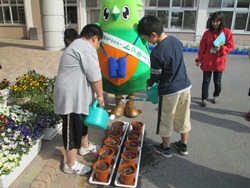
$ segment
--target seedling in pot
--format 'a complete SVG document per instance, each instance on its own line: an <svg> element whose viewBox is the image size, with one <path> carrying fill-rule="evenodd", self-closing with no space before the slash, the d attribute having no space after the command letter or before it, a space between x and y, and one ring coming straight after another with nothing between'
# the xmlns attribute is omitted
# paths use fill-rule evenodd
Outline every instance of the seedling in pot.
<svg viewBox="0 0 250 188"><path fill-rule="evenodd" d="M128 166L129 167L123 167L120 172L121 173L127 175L133 174L135 171L136 170L132 167Z"/></svg>
<svg viewBox="0 0 250 188"><path fill-rule="evenodd" d="M103 150L100 154L104 156L108 156L112 154L113 153L112 150L108 149L107 150Z"/></svg>
<svg viewBox="0 0 250 188"><path fill-rule="evenodd" d="M109 168L109 167L108 163L101 163L97 165L96 168L98 170L103 171Z"/></svg>

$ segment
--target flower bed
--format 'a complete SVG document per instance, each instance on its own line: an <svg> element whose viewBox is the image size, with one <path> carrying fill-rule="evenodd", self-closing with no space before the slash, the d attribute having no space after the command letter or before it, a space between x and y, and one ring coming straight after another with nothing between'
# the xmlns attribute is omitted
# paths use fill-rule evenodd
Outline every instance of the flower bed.
<svg viewBox="0 0 250 188"><path fill-rule="evenodd" d="M1 106L0 109L0 168L0 176L9 174L12 172L13 168L19 166L22 156L29 153L30 149L44 133L44 128L41 123L36 121L36 115L26 110L21 109L21 106Z"/></svg>
<svg viewBox="0 0 250 188"><path fill-rule="evenodd" d="M40 150L41 144L41 138L47 129L53 128L60 124L61 119L58 115L54 114L53 97L53 90L55 78L48 78L33 71L28 71L28 73L18 77L15 83L9 83L5 78L0 84L2 97L3 95L3 89L7 89L10 98L15 99L21 97L30 97L29 101L20 105L16 105L10 102L9 106L0 105L0 187L7 187L12 183L8 180L14 181L15 179ZM5 180L7 180L7 185Z"/></svg>
<svg viewBox="0 0 250 188"><path fill-rule="evenodd" d="M18 167L15 167L15 168L10 174L6 175L1 175L0 178L0 187L9 187L22 172L30 163L40 151L42 142L42 137L40 137L34 145L33 145L28 154L22 156L21 160Z"/></svg>

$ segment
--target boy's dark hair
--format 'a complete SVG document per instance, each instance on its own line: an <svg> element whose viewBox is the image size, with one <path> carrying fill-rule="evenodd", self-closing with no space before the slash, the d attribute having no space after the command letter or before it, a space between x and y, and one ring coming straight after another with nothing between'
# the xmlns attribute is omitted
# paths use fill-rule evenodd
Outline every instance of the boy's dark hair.
<svg viewBox="0 0 250 188"><path fill-rule="evenodd" d="M66 47L70 46L69 45L67 41L67 40L74 41L77 37L78 39L78 34L76 30L72 28L67 28L64 33L64 42Z"/></svg>
<svg viewBox="0 0 250 188"><path fill-rule="evenodd" d="M148 15L146 16L145 16L140 20L138 25L137 28L139 34L141 35L145 35L149 37L151 36L152 32L154 32L159 36L164 32L163 27L161 22L156 16Z"/></svg>
<svg viewBox="0 0 250 188"><path fill-rule="evenodd" d="M214 12L210 17L208 21L207 26L211 31L214 30L212 23L212 21L216 20L220 21L220 24L218 28L218 31L222 30L225 26L224 17L223 13L221 12Z"/></svg>
<svg viewBox="0 0 250 188"><path fill-rule="evenodd" d="M93 36L97 36L99 41L100 40L103 38L103 32L99 26L95 24L87 24L82 30L80 34L80 37L83 37L87 39L91 39Z"/></svg>

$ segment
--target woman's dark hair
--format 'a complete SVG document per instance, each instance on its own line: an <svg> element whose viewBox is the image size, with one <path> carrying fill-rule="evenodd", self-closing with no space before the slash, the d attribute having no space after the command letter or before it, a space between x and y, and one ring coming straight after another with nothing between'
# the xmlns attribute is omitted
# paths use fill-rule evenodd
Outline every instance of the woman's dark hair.
<svg viewBox="0 0 250 188"><path fill-rule="evenodd" d="M80 37L83 37L87 39L91 39L93 36L97 36L99 41L100 40L103 38L103 32L99 26L95 24L87 24L82 30L80 34Z"/></svg>
<svg viewBox="0 0 250 188"><path fill-rule="evenodd" d="M210 17L207 23L207 26L209 30L214 30L212 23L212 21L216 20L221 22L220 23L220 24L218 28L218 31L222 30L225 26L224 17L223 13L221 12L214 12Z"/></svg>
<svg viewBox="0 0 250 188"><path fill-rule="evenodd" d="M164 30L163 31L163 27L161 22L157 17L150 15L146 15L148 16L144 16L139 22L138 27L137 25L137 30L140 35L145 35L149 37L151 36L152 32L154 32L159 36L161 35Z"/></svg>
<svg viewBox="0 0 250 188"><path fill-rule="evenodd" d="M66 47L70 46L69 45L68 41L69 41L73 42L77 37L78 39L78 34L76 30L72 28L67 28L64 33L64 42Z"/></svg>

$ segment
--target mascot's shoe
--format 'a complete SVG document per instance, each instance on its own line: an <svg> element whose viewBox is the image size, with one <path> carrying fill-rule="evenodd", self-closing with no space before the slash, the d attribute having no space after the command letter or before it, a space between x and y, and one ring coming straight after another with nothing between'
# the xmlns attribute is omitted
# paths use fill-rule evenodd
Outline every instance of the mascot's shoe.
<svg viewBox="0 0 250 188"><path fill-rule="evenodd" d="M111 113L112 114L114 114L116 118L118 118L122 116L123 116L124 112L124 103L121 101L122 97L116 97L115 102L116 100L116 105L113 109Z"/></svg>
<svg viewBox="0 0 250 188"><path fill-rule="evenodd" d="M142 110L137 110L134 106L134 101L132 100L130 101L128 101L125 106L125 114L127 117L134 118L139 116L142 112ZM125 99L134 99L135 97L135 95L130 95Z"/></svg>

